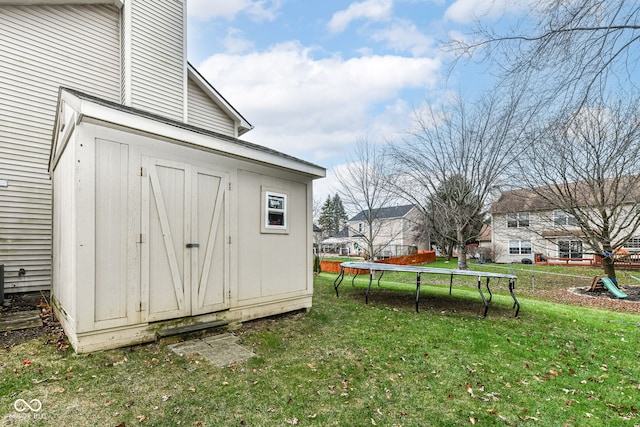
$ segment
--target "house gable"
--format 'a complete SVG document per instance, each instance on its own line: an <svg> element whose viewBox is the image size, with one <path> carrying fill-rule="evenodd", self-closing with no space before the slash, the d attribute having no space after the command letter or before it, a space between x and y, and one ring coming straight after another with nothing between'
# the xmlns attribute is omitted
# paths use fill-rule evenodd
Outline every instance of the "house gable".
<svg viewBox="0 0 640 427"><path fill-rule="evenodd" d="M233 137L238 137L252 129L253 127L238 111L233 108L219 92L209 84L199 72L190 64L188 64L188 101L187 122L192 125L196 126Z"/></svg>

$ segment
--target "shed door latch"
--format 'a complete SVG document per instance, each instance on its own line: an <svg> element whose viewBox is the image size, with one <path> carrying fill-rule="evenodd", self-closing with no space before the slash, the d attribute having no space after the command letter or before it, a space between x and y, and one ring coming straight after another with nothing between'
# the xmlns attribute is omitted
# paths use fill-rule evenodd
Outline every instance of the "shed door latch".
<svg viewBox="0 0 640 427"><path fill-rule="evenodd" d="M187 243L186 246L188 248L199 248L199 243Z"/></svg>

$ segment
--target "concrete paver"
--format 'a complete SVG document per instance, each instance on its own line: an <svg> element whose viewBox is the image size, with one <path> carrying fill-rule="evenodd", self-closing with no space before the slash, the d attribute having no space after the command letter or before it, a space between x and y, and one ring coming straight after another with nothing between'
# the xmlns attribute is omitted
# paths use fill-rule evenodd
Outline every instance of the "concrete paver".
<svg viewBox="0 0 640 427"><path fill-rule="evenodd" d="M246 348L238 344L239 338L229 332L200 339L194 339L174 344L168 346L173 352L181 356L185 356L191 354L198 354L216 366L220 367L224 367L247 360L256 355Z"/></svg>

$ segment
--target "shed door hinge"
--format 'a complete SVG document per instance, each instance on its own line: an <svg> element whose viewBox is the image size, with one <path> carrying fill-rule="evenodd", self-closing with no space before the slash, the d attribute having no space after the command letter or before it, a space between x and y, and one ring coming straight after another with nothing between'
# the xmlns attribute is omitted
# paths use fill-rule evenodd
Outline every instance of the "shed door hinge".
<svg viewBox="0 0 640 427"><path fill-rule="evenodd" d="M146 168L142 167L140 167L140 176L142 177L146 177L147 175L147 173Z"/></svg>
<svg viewBox="0 0 640 427"><path fill-rule="evenodd" d="M228 182L228 190L231 191L231 184L232 186L231 182Z"/></svg>
<svg viewBox="0 0 640 427"><path fill-rule="evenodd" d="M140 233L138 237L137 243L144 243L146 242L145 235L141 233Z"/></svg>
<svg viewBox="0 0 640 427"><path fill-rule="evenodd" d="M228 244L231 244L231 236L228 236Z"/></svg>

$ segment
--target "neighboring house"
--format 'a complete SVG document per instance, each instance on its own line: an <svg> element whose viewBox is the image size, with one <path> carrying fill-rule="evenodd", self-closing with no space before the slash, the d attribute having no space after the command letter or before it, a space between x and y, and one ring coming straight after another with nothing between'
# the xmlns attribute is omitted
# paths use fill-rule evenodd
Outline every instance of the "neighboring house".
<svg viewBox="0 0 640 427"><path fill-rule="evenodd" d="M335 254L343 256L358 256L359 254L355 244L357 240L349 236L349 231L347 226L334 235L324 239L321 243L321 252L327 254Z"/></svg>
<svg viewBox="0 0 640 427"><path fill-rule="evenodd" d="M588 247L581 230L577 225L574 217L561 210L555 209L546 201L529 190L525 189L504 192L496 203L492 204L491 211L492 220L491 229L491 245L495 262L502 263L520 262L524 259L544 259L554 258L571 259L574 264L589 264L595 260L595 255ZM625 248L632 253L640 252L640 236L629 240Z"/></svg>
<svg viewBox="0 0 640 427"><path fill-rule="evenodd" d="M419 210L413 205L403 205L376 209L371 212L373 232L373 244L375 248L375 257L388 257L406 255L419 249L429 249L427 243L420 239L421 233L416 229L420 216ZM356 253L361 253L367 249L366 241L369 235L369 221L367 221L367 211L363 211L348 220L349 237L353 242L349 250Z"/></svg>
<svg viewBox="0 0 640 427"><path fill-rule="evenodd" d="M6 292L52 289L53 306L77 352L154 340L156 331L180 325L239 321L312 306L312 180L326 175L323 168L237 138L253 128L186 60L186 1L174 0L145 1L139 0L26 0L0 3L0 240L0 264L4 264ZM282 256L287 258L287 269L283 269Z"/></svg>

